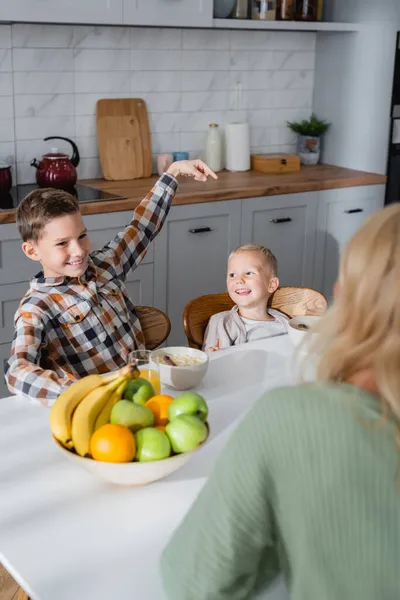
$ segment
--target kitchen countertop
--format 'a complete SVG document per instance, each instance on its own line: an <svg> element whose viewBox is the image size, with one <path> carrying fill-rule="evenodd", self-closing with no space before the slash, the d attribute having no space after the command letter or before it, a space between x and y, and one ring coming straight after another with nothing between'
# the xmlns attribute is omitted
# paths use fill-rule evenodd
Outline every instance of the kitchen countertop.
<svg viewBox="0 0 400 600"><path fill-rule="evenodd" d="M232 172L224 171L218 174L218 181L210 180L205 184L186 179L181 179L178 192L175 197L173 205L183 205L255 197L315 191L358 186L382 184L386 184L386 176L368 172L358 171L329 165L303 166L300 171L295 173L275 174L266 174L254 171L240 172ZM81 204L81 214L94 214L125 211L134 209L146 195L158 178L156 175L149 178L123 181L107 181L103 179L94 179L80 180L79 183L115 194L127 197L120 200L107 200ZM0 224L15 222L15 209L0 210Z"/></svg>

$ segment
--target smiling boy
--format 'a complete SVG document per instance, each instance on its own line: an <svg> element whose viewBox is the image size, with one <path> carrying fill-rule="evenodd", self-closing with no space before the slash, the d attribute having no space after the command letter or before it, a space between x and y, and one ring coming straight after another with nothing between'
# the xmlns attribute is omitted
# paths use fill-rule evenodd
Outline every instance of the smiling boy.
<svg viewBox="0 0 400 600"><path fill-rule="evenodd" d="M42 404L50 404L67 387L76 380L91 373L106 373L121 367L129 361L132 350L144 347L144 340L139 321L124 284L127 274L138 266L143 259L151 242L159 232L167 216L178 185L176 177L180 175L192 176L198 181L206 181L207 176L217 177L203 162L196 160L173 163L135 210L130 224L101 250L91 252L89 238L79 210L79 204L76 198L64 191L51 189L39 189L26 196L17 210L17 225L23 241L22 248L27 257L42 264L42 270L30 283L30 288L23 299L15 316L15 331L6 378L11 393L40 399Z"/></svg>
<svg viewBox="0 0 400 600"><path fill-rule="evenodd" d="M228 260L227 279L227 287L229 295L235 305L231 310L216 314L211 317L204 337L203 349L207 351L216 351L230 346L284 334L288 333L287 317L278 311L267 307L270 296L275 292L279 285L279 280L277 276L277 260L270 250L260 245L247 244L238 248L231 253Z"/></svg>

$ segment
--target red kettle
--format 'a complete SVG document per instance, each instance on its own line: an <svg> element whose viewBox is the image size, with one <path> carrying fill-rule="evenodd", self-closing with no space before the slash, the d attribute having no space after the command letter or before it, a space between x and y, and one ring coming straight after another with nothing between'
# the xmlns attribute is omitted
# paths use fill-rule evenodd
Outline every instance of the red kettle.
<svg viewBox="0 0 400 600"><path fill-rule="evenodd" d="M69 190L75 186L77 179L77 174L76 167L78 166L80 158L78 149L75 143L71 140L67 138L58 136L44 138L44 141L58 139L66 141L71 144L73 152L71 158L66 154L60 153L57 148L53 148L50 152L45 154L39 162L34 158L30 164L36 168L36 181L40 187L50 187Z"/></svg>

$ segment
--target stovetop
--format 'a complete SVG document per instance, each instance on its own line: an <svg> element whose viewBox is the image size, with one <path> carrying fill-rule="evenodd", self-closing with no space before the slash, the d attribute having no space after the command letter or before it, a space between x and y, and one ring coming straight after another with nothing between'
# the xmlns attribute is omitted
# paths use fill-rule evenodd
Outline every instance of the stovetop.
<svg viewBox="0 0 400 600"><path fill-rule="evenodd" d="M121 196L78 184L73 189L68 191L77 197L80 203L96 202L100 201L126 198L125 196ZM4 196L0 195L0 209L16 209L24 197L32 191L39 188L39 186L35 184L23 184L11 188L10 193Z"/></svg>

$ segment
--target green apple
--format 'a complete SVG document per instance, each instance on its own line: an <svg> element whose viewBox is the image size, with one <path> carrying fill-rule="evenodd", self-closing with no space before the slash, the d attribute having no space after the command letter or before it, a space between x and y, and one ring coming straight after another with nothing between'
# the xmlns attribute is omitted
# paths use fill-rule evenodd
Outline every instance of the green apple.
<svg viewBox="0 0 400 600"><path fill-rule="evenodd" d="M206 439L208 435L208 429L205 423L198 417L191 415L181 415L177 417L166 426L166 431L172 446L173 451L176 453L180 453L187 452L194 449Z"/></svg>
<svg viewBox="0 0 400 600"><path fill-rule="evenodd" d="M171 452L171 445L169 439L165 433L153 427L147 427L140 430L135 434L136 446L136 460L140 462L145 462L162 460L170 456Z"/></svg>
<svg viewBox="0 0 400 600"><path fill-rule="evenodd" d="M135 432L142 428L152 426L154 422L154 417L152 412L147 407L136 404L128 400L120 400L112 407L110 418L110 423L123 425L131 429L132 432Z"/></svg>
<svg viewBox="0 0 400 600"><path fill-rule="evenodd" d="M124 399L132 401L137 404L144 405L149 399L155 395L155 390L150 382L143 378L137 378L130 381L127 386L124 392L123 397Z"/></svg>
<svg viewBox="0 0 400 600"><path fill-rule="evenodd" d="M170 422L180 415L193 415L199 417L201 420L206 421L208 414L208 407L203 397L196 393L192 392L184 392L174 399L169 406L168 411L168 417Z"/></svg>

